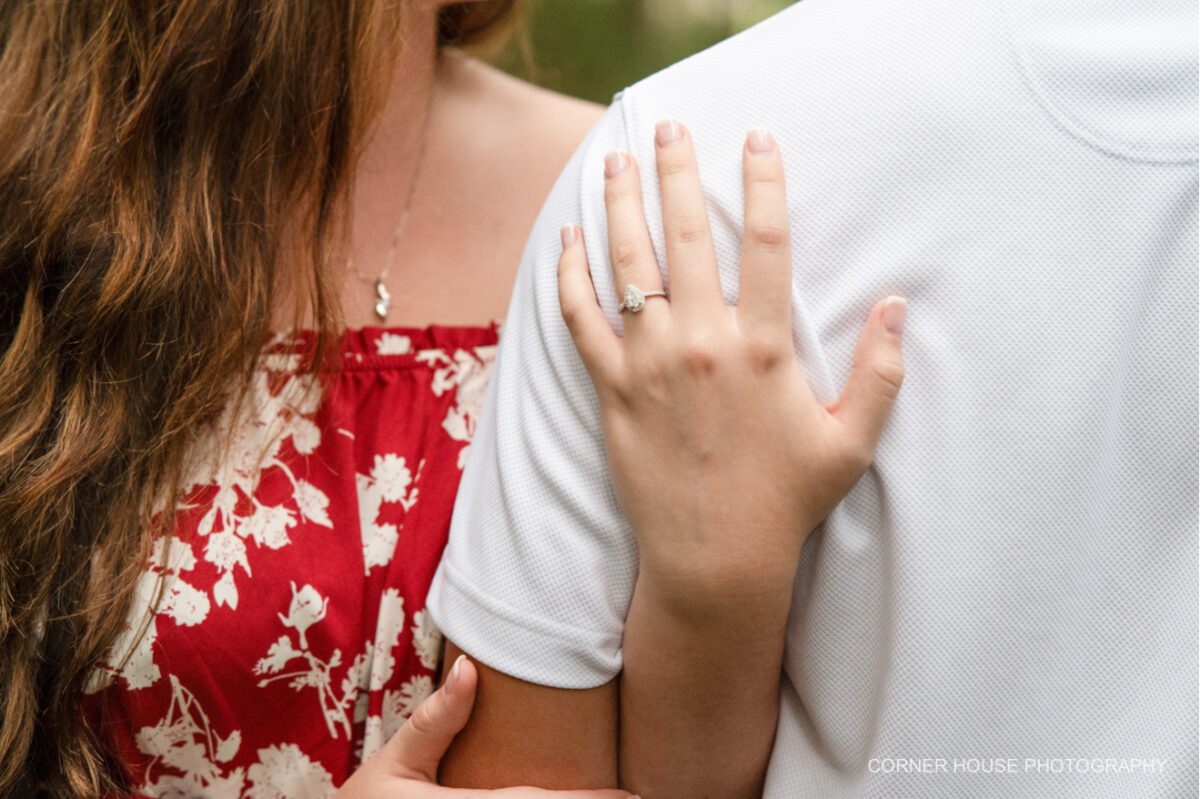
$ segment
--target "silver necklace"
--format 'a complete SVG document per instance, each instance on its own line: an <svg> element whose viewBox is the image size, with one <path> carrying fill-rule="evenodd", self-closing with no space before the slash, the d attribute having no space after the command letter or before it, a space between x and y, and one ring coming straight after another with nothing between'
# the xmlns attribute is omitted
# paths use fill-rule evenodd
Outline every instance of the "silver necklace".
<svg viewBox="0 0 1200 799"><path fill-rule="evenodd" d="M398 222L394 230L380 270L375 277L364 274L354 262L352 257L348 258L348 265L361 281L369 286L373 286L375 294L374 312L380 321L386 321L391 305L391 296L386 286L386 280L397 255L409 216L425 158L426 145L432 113L434 86L430 85L415 163Z"/></svg>

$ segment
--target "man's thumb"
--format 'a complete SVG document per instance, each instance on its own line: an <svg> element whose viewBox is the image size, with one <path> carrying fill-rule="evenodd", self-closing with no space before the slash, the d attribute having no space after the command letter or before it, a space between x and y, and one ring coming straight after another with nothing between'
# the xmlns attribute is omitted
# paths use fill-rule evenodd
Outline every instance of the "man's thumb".
<svg viewBox="0 0 1200 799"><path fill-rule="evenodd" d="M435 782L439 764L456 734L461 731L469 719L475 698L478 674L474 666L465 656L460 656L454 663L444 684L421 704L403 726L388 742L382 755L389 759L388 769L405 778Z"/></svg>

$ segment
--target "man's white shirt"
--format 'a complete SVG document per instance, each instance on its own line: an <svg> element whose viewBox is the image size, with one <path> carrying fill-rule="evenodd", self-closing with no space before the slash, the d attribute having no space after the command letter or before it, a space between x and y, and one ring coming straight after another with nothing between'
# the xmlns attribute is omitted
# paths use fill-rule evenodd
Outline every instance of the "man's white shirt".
<svg viewBox="0 0 1200 799"><path fill-rule="evenodd" d="M893 293L909 299L905 346L909 376L869 472L807 545L795 582L777 737L765 788L767 797L1193 797L1197 791L1197 7L1193 1L806 0L761 25L624 91L564 171L536 224L521 267L495 371L467 465L445 556L428 603L444 633L481 662L534 683L572 688L602 685L620 672L623 622L636 573L636 542L613 497L593 390L559 314L556 275L561 225L582 224L598 295L615 327L621 323L607 258L602 159L609 150L629 150L641 161L651 239L664 262L652 138L657 120L677 117L695 138L726 298L735 303L742 209L741 146L749 128L772 130L784 151L793 235L794 346L819 399L833 399L846 379L856 334L875 300Z"/></svg>

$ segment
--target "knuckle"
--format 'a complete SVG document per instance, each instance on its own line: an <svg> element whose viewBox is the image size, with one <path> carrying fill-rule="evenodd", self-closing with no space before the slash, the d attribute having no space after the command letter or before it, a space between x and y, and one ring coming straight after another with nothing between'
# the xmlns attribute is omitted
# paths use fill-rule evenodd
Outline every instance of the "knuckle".
<svg viewBox="0 0 1200 799"><path fill-rule="evenodd" d="M755 248L771 252L778 252L788 248L789 234L787 227L773 223L756 221L748 223L745 236Z"/></svg>
<svg viewBox="0 0 1200 799"><path fill-rule="evenodd" d="M408 722L413 731L423 736L428 736L433 735L437 732L438 728L437 718L431 706L431 702L426 699L413 713Z"/></svg>
<svg viewBox="0 0 1200 799"><path fill-rule="evenodd" d="M634 378L631 385L659 385L665 381L667 370L666 360L656 351L645 351L641 356L632 360L631 367Z"/></svg>
<svg viewBox="0 0 1200 799"><path fill-rule="evenodd" d="M874 459L874 449L868 441L862 440L854 440L847 444L843 453L842 459L848 472L848 482L853 483L870 467Z"/></svg>
<svg viewBox="0 0 1200 799"><path fill-rule="evenodd" d="M568 329L573 333L577 330L579 319L580 321L581 309L576 301L564 298L560 303L561 315Z"/></svg>
<svg viewBox="0 0 1200 799"><path fill-rule="evenodd" d="M660 175L665 178L668 178L687 173L692 167L692 163L690 159L685 157L659 157L658 164Z"/></svg>
<svg viewBox="0 0 1200 799"><path fill-rule="evenodd" d="M569 252L564 252L560 257L557 264L556 276L560 287L560 291L565 290L574 285L573 281L580 272L587 272L587 261L582 259Z"/></svg>
<svg viewBox="0 0 1200 799"><path fill-rule="evenodd" d="M613 383L609 372L599 370L589 369L588 372L594 392L598 401L601 414L601 423L603 424L607 409L612 407L621 398Z"/></svg>
<svg viewBox="0 0 1200 799"><path fill-rule="evenodd" d="M707 338L698 337L685 342L682 346L679 356L679 362L688 373L696 377L704 377L709 376L716 372L720 364L720 349L711 341Z"/></svg>
<svg viewBox="0 0 1200 799"><path fill-rule="evenodd" d="M762 374L772 372L785 362L785 358L790 357L790 353L785 352L782 347L774 343L758 339L748 339L744 355L747 363L755 373Z"/></svg>
<svg viewBox="0 0 1200 799"><path fill-rule="evenodd" d="M612 250L612 259L614 268L621 271L628 271L637 263L640 257L640 248L635 242L629 241L618 241L613 243Z"/></svg>
<svg viewBox="0 0 1200 799"><path fill-rule="evenodd" d="M610 375L609 381L595 386L601 403L602 423L605 430L611 429L616 420L620 418L620 413L626 411L633 405L635 398L632 382L624 375Z"/></svg>
<svg viewBox="0 0 1200 799"><path fill-rule="evenodd" d="M622 201L631 194L630 187L619 175L612 179L606 180L604 187L604 195L607 206L612 206Z"/></svg>
<svg viewBox="0 0 1200 799"><path fill-rule="evenodd" d="M703 240L706 233L706 227L701 219L691 217L678 217L670 226L670 235L675 241L681 244L693 244Z"/></svg>
<svg viewBox="0 0 1200 799"><path fill-rule="evenodd" d="M759 185L770 186L782 182L783 176L780 168L774 164L762 165L746 171L745 180L752 185Z"/></svg>
<svg viewBox="0 0 1200 799"><path fill-rule="evenodd" d="M876 359L869 367L872 374L875 378L878 389L887 399L895 399L898 395L904 379L904 367L902 363L891 359Z"/></svg>
<svg viewBox="0 0 1200 799"><path fill-rule="evenodd" d="M624 407L632 400L632 392L634 385L627 371L614 369L608 373L607 378L600 387L605 399L612 400L605 405L618 404Z"/></svg>

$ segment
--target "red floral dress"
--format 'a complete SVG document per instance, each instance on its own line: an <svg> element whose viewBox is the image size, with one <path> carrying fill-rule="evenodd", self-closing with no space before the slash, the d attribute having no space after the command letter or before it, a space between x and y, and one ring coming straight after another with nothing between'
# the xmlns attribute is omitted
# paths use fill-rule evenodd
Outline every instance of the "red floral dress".
<svg viewBox="0 0 1200 799"><path fill-rule="evenodd" d="M296 371L304 338L273 341L256 373L251 404L238 414L233 408L198 442L189 458L185 501L177 510L178 529L170 541L160 540L138 587L128 631L90 685L89 712L126 758L140 795L159 797L327 797L396 730L433 688L442 640L425 610L426 594L446 540L455 493L495 352L499 327L484 328L368 329L347 331L342 344L343 370L336 378L322 380ZM165 592L153 613L148 612L165 575Z"/></svg>

